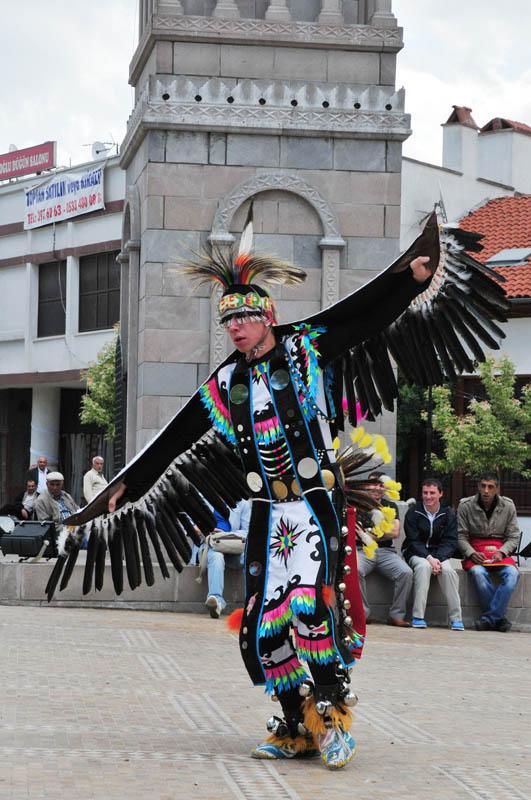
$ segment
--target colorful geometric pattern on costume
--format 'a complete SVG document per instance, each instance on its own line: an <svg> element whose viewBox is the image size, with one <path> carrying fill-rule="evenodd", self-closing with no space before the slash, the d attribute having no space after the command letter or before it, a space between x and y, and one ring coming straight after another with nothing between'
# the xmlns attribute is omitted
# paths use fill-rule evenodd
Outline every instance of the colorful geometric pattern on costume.
<svg viewBox="0 0 531 800"><path fill-rule="evenodd" d="M267 362L263 362L256 365L252 368L252 379L254 384L259 384L261 380L265 383L267 383Z"/></svg>
<svg viewBox="0 0 531 800"><path fill-rule="evenodd" d="M301 323L293 326L295 332L294 341L299 351L299 356L302 362L302 367L299 372L300 383L299 387L299 397L304 414L309 419L313 419L316 415L315 405L318 392L321 370L319 366L319 358L320 354L317 345L317 341L320 335L326 331L326 327L320 326L313 327L305 323Z"/></svg>
<svg viewBox="0 0 531 800"><path fill-rule="evenodd" d="M297 530L298 526L285 519L282 517L278 526L271 538L270 547L273 556L279 558L287 566L288 559L294 549L295 543L301 534L302 530Z"/></svg>
<svg viewBox="0 0 531 800"><path fill-rule="evenodd" d="M280 631L289 621L294 616L301 614L311 614L315 612L316 598L316 589L313 587L295 587L288 595L282 603L272 610L264 612L261 622L259 636L264 637L273 636Z"/></svg>
<svg viewBox="0 0 531 800"><path fill-rule="evenodd" d="M292 655L288 660L273 667L268 668L264 666L266 681L265 689L267 693L279 692L287 690L291 688L295 688L307 679L307 674L296 655Z"/></svg>
<svg viewBox="0 0 531 800"><path fill-rule="evenodd" d="M281 435L281 431L279 423L278 417L275 415L266 420L254 421L254 428L257 444L267 446L278 441Z"/></svg>
<svg viewBox="0 0 531 800"><path fill-rule="evenodd" d="M351 643L349 644L349 648L354 658L359 659L365 642L365 637L354 630L350 633Z"/></svg>
<svg viewBox="0 0 531 800"><path fill-rule="evenodd" d="M333 388L335 377L333 365L330 364L325 367L323 374L323 382L325 394L327 399L330 411L330 418L334 419L337 415L337 414L333 398Z"/></svg>
<svg viewBox="0 0 531 800"><path fill-rule="evenodd" d="M320 639L308 638L295 631L295 644L298 657L303 660L308 661L312 661L321 664L325 664L330 663L336 659L336 650L333 639L330 635ZM328 624L325 622L322 627L326 626L328 629Z"/></svg>
<svg viewBox="0 0 531 800"><path fill-rule="evenodd" d="M202 402L214 427L229 443L235 445L236 440L228 409L224 403L220 395L216 375L209 381L200 387L199 391Z"/></svg>

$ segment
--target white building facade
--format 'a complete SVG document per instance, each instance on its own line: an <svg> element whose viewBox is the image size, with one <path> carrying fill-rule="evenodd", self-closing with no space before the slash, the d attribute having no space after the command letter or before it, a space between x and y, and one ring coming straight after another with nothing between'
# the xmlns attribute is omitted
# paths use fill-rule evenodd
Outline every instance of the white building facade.
<svg viewBox="0 0 531 800"><path fill-rule="evenodd" d="M46 455L50 465L66 467L60 452L61 435L80 433L78 414L80 393L84 386L81 373L97 356L103 345L113 338L113 326L119 319L120 268L115 259L120 250L125 177L116 157L104 161L104 208L62 221L31 229L24 229L25 190L46 181L45 176L33 176L0 186L0 296L3 302L0 317L0 505L20 486L21 477L40 455ZM69 170L57 170L52 175L68 177Z"/></svg>

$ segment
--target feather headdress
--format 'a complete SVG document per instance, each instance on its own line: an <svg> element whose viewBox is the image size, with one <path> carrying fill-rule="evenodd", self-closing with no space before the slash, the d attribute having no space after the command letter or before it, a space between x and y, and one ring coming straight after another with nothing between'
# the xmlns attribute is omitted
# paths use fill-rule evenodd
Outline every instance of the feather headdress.
<svg viewBox="0 0 531 800"><path fill-rule="evenodd" d="M362 544L364 552L368 558L373 558L377 548L377 540L393 530L396 513L394 509L386 506L374 498L370 490L375 483L385 488L384 497L391 500L398 500L401 485L376 469L390 462L391 458L385 438L379 434L368 434L361 425L351 433L352 444L337 455L337 464L339 465L342 487L348 506L354 506L357 511L358 527L357 534Z"/></svg>
<svg viewBox="0 0 531 800"><path fill-rule="evenodd" d="M292 285L302 283L307 275L304 271L289 262L273 256L253 252L253 224L251 204L238 250L232 249L228 256L215 246L208 252L201 252L196 258L183 263L182 270L198 285L211 284L212 289L217 285L221 285L223 292L219 307L221 322L226 321L234 316L274 317L274 308L271 299L264 288L255 282L269 284Z"/></svg>

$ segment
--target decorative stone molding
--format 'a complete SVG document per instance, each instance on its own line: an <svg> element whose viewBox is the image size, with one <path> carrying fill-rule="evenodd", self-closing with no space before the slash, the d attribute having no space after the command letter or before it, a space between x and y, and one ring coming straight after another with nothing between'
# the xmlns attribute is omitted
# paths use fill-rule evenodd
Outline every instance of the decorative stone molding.
<svg viewBox="0 0 531 800"><path fill-rule="evenodd" d="M299 21L283 22L277 20L245 19L230 20L211 17L156 15L153 20L153 32L171 31L178 40L204 38L225 39L268 40L275 43L286 37L291 41L313 45L320 43L332 47L336 44L341 47L371 49L392 48L398 50L403 47L402 33L401 29L383 29L365 25L351 25L321 24L317 22L303 22Z"/></svg>
<svg viewBox="0 0 531 800"><path fill-rule="evenodd" d="M261 110L247 107L215 106L204 107L165 102L150 102L136 109L128 125L128 131L121 148L121 167L126 168L134 154L134 149L149 129L204 130L211 132L225 132L290 133L298 136L311 135L317 132L327 135L334 131L336 137L381 139L403 141L411 134L409 114L394 114L383 112L370 112L366 113L339 111L326 112L310 110L304 111L277 109Z"/></svg>
<svg viewBox="0 0 531 800"><path fill-rule="evenodd" d="M176 12L171 14L156 14L152 19L152 25L144 30L131 63L129 83L135 85L156 41L161 38L173 41L210 42L233 44L290 45L300 47L323 47L331 49L397 52L403 47L402 29L362 25L350 25L313 22L281 21L270 19L253 19L188 16Z"/></svg>
<svg viewBox="0 0 531 800"><path fill-rule="evenodd" d="M231 193L220 200L214 217L210 241L218 241L220 237L229 235L229 229L234 215L238 208L249 198L259 193L273 190L291 192L303 198L314 208L320 219L325 239L333 239L338 247L344 246L344 242L341 238L339 231L339 221L331 204L311 185L296 175L282 172L274 172L257 175L237 186Z"/></svg>
<svg viewBox="0 0 531 800"><path fill-rule="evenodd" d="M255 195L270 190L290 192L304 198L319 216L324 235L319 244L322 252L321 308L327 307L339 299L339 277L340 253L345 244L339 233L339 223L334 210L330 203L311 185L297 176L289 173L276 172L257 175L236 187L231 193L220 200L214 218L209 241L219 249L224 256L228 257L231 245L235 238L229 231L233 217L242 204ZM217 307L221 291L217 290L212 297L211 308L210 351L210 370L214 370L227 356L227 342L225 332L217 321Z"/></svg>
<svg viewBox="0 0 531 800"><path fill-rule="evenodd" d="M262 80L245 80L210 78L189 78L185 76L154 76L144 87L128 122L128 131L122 146L122 168L127 166L134 151L133 147L141 141L147 129L172 129L274 133L291 132L295 135L334 134L338 137L389 139L403 141L410 135L410 116L404 113L404 89L394 91L376 86L361 87L313 82Z"/></svg>
<svg viewBox="0 0 531 800"><path fill-rule="evenodd" d="M292 113L312 108L331 113L340 109L353 113L371 111L403 111L405 99L404 89L395 90L387 86L346 84L330 82L271 79L200 77L156 75L150 78L145 97L151 101L177 102L202 107L213 105L231 106L234 110L243 105L251 107L263 114L272 109L283 108Z"/></svg>
<svg viewBox="0 0 531 800"><path fill-rule="evenodd" d="M319 245L322 251L321 303L321 308L325 308L335 303L339 300L340 255L341 249L345 246L345 242L341 239L333 239L326 237L320 241Z"/></svg>

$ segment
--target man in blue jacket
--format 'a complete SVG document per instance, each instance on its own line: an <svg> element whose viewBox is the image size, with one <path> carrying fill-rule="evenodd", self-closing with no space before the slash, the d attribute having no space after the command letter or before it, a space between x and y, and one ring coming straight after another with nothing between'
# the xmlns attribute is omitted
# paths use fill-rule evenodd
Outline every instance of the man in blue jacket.
<svg viewBox="0 0 531 800"><path fill-rule="evenodd" d="M438 479L428 478L422 482L422 501L415 504L406 514L404 527L405 537L402 547L404 557L413 570L414 590L413 613L411 625L415 628L426 628L425 612L431 576L437 576L448 605L450 625L451 630L464 630L459 592L459 584L458 575L451 565L450 561L457 546L457 520L455 511L450 506L441 506L442 484Z"/></svg>

